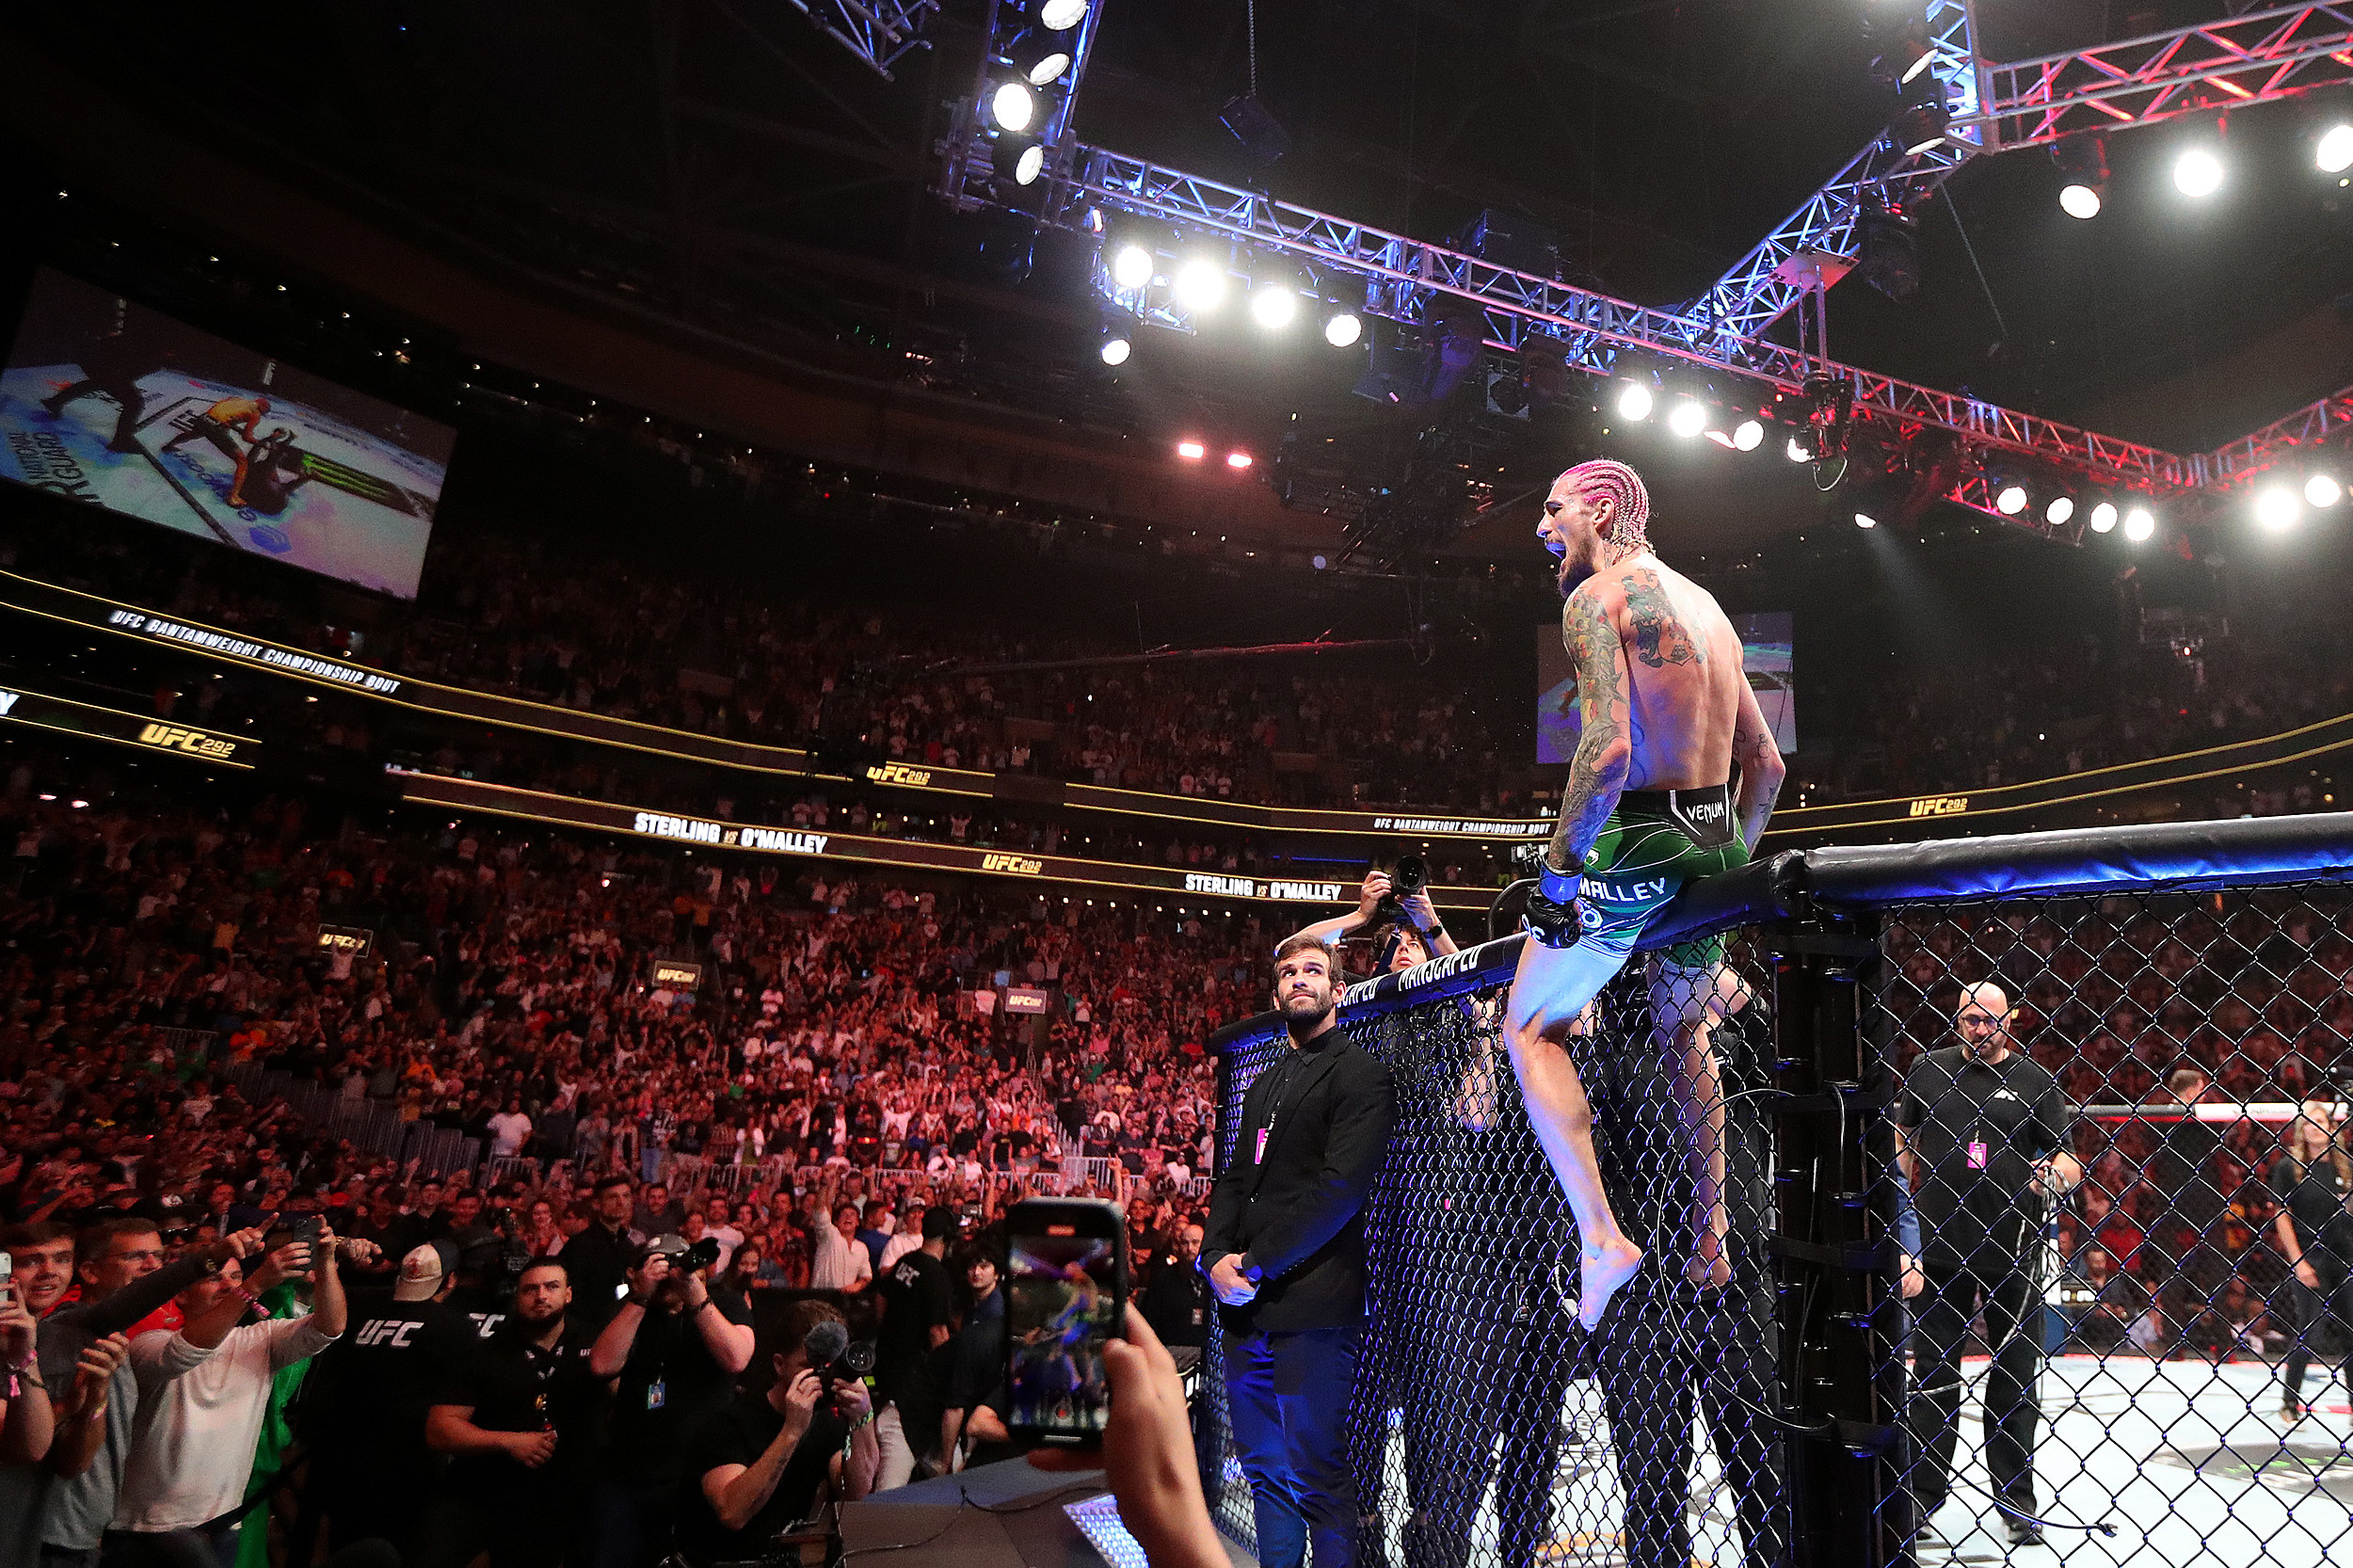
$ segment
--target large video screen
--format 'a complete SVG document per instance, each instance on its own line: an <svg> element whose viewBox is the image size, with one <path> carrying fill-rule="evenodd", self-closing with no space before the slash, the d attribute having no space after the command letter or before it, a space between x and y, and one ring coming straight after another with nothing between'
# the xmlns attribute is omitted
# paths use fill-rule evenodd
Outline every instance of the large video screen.
<svg viewBox="0 0 2353 1568"><path fill-rule="evenodd" d="M1729 616L1742 640L1744 670L1781 751L1785 755L1798 750L1793 668L1794 619L1791 612L1772 612ZM1557 622L1537 629L1538 712L1537 762L1564 764L1572 760L1581 732L1574 672Z"/></svg>
<svg viewBox="0 0 2353 1568"><path fill-rule="evenodd" d="M71 277L46 269L38 272L0 383L0 434L8 447L0 473L18 482L399 597L413 599L455 436L453 428L264 357Z"/></svg>

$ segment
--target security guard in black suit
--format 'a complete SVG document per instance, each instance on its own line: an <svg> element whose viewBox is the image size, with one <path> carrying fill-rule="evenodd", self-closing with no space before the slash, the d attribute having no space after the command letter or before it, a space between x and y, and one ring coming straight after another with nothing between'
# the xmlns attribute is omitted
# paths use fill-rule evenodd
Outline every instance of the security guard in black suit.
<svg viewBox="0 0 2353 1568"><path fill-rule="evenodd" d="M1312 1534L1316 1568L1354 1568L1359 1509L1348 1460L1348 1417L1365 1315L1364 1205L1383 1161L1397 1112L1387 1066L1348 1042L1337 1026L1334 953L1317 937L1302 934L1283 941L1275 955L1275 1004L1289 1030L1289 1048L1246 1091L1232 1157L1216 1183L1202 1258L1219 1304L1233 1435L1253 1491L1257 1559L1264 1568L1300 1568Z"/></svg>

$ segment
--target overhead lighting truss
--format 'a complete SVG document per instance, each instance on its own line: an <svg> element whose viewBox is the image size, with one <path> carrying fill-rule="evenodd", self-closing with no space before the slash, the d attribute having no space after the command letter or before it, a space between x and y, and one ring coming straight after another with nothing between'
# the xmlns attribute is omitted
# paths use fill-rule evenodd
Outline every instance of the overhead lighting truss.
<svg viewBox="0 0 2353 1568"><path fill-rule="evenodd" d="M984 24L984 40L971 95L958 104L949 132L937 147L944 163L939 193L960 211L973 211L1005 202L994 152L995 125L988 109L995 91L1043 52L1067 53L1067 64L1043 82L1023 77L1044 112L1025 129L1046 154L1040 173L1050 181L1067 165L1073 150L1071 120L1105 0L1082 6L1045 7L1029 0L989 0ZM1046 21L1064 22L1070 8L1080 11L1075 23L1049 29Z"/></svg>
<svg viewBox="0 0 2353 1568"><path fill-rule="evenodd" d="M1048 152L1046 173L1021 203L1044 222L1101 235L1122 219L1144 219L1157 264L1144 285L1124 287L1103 271L1097 288L1139 321L1190 331L1196 324L1167 285L1179 255L1224 254L1231 272L1248 277L1265 261L1287 268L1304 295L1367 314L1426 325L1439 295L1478 304L1489 348L1514 354L1536 339L1566 366L1606 377L1627 350L1710 367L1803 396L1810 375L1850 391L1854 418L1952 432L1968 450L2030 455L2102 488L2162 497L2232 486L2353 427L2353 386L2210 453L2180 455L1841 363L1763 337L1777 316L1809 291L1802 259L1849 255L1865 204L1904 206L1929 192L1969 156L2046 142L2092 123L2113 130L2211 106L2213 93L2241 104L2284 97L2353 75L2353 1L2283 8L2012 66L1988 67L1975 59L1968 0L1929 0L1929 71L1943 85L1952 119L1937 146L1906 152L1891 128L1701 298L1678 309L1647 308L1075 139L1069 122L1102 6L1097 0L1070 32L1071 62L1032 132ZM1033 14L1020 0L990 0L987 43L971 96L941 147L944 197L966 211L1008 203L992 154L985 102ZM2017 524L1962 479L1944 498Z"/></svg>
<svg viewBox="0 0 2353 1568"><path fill-rule="evenodd" d="M840 43L886 80L892 80L891 68L909 52L931 47L921 34L929 17L939 9L938 0L792 0L792 4L811 21L813 25Z"/></svg>
<svg viewBox="0 0 2353 1568"><path fill-rule="evenodd" d="M1708 292L1682 307L1681 313L1705 320L1736 337L1757 337L1795 303L1804 291L1789 281L1788 262L1808 250L1851 256L1857 219L1867 199L1901 210L1936 188L1955 168L1982 149L1977 126L1982 88L1972 40L1972 7L1964 0L1931 0L1927 8L1929 74L1942 84L1952 118L1941 141L1909 152L1892 125L1737 262Z"/></svg>
<svg viewBox="0 0 2353 1568"><path fill-rule="evenodd" d="M1980 63L1973 56L1970 5L1963 0L1933 0L1929 7L1931 70L1946 87L1952 115L1939 145L1907 153L1892 130L1857 155L1706 292L1681 309L1745 337L1761 334L1801 296L1781 272L1789 258L1811 250L1851 255L1857 216L1868 197L1903 209L1934 189L1961 164L1981 153L2043 145L2080 130L2113 130L2154 123L2192 112L2270 102L2353 77L2353 3L2281 7L2077 51L2008 64Z"/></svg>
<svg viewBox="0 0 2353 1568"><path fill-rule="evenodd" d="M1319 212L1108 150L1080 145L1052 192L1048 218L1078 229L1090 226L1088 213L1117 213L1150 218L1183 235L1213 235L1226 247L1304 262L1321 296L1343 275L1367 284L1367 312L1407 322L1426 322L1432 296L1450 294L1483 307L1488 346L1512 354L1539 335L1572 367L1607 376L1623 350L1634 349L1730 372L1797 393L1809 374L1826 370L1852 388L1855 414L1946 428L1978 445L2041 455L2117 484L2175 489L2194 485L2190 460L2157 449L1815 357L1791 346L1730 334L1709 322L1603 296L1556 280L1517 272L1460 251ZM1104 280L1112 296L1144 321L1188 330L1194 324L1170 290L1155 284L1125 291Z"/></svg>
<svg viewBox="0 0 2353 1568"><path fill-rule="evenodd" d="M2271 101L2353 79L2353 4L2290 6L2235 16L2179 30L1987 68L1988 88L1982 111L1966 122L1989 152L2044 145L2076 132L2153 124L2183 115Z"/></svg>

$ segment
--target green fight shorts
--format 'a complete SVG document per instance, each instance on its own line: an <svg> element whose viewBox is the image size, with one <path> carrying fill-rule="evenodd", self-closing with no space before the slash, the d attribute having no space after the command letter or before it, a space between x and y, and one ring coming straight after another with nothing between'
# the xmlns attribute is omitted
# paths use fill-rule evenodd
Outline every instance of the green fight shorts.
<svg viewBox="0 0 2353 1568"><path fill-rule="evenodd" d="M1651 918L1689 882L1744 864L1749 856L1734 821L1727 784L1692 790L1624 792L1588 856L1578 888L1583 913L1581 940L1629 954ZM1713 968L1722 962L1726 945L1719 935L1672 945L1663 954L1669 963L1694 968Z"/></svg>

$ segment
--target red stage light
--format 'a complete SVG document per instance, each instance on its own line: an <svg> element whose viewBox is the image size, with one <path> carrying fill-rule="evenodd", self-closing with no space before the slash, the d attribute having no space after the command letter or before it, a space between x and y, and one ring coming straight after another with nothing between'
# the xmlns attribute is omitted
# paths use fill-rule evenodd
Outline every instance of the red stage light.
<svg viewBox="0 0 2353 1568"><path fill-rule="evenodd" d="M1206 447L1202 442L1194 440L1185 440L1178 442L1176 448L1177 455L1182 458L1190 460L1198 460L1206 455Z"/></svg>
<svg viewBox="0 0 2353 1568"><path fill-rule="evenodd" d="M1241 451L1229 452L1225 460L1229 467L1238 471L1245 470L1251 467L1254 460L1250 454Z"/></svg>

